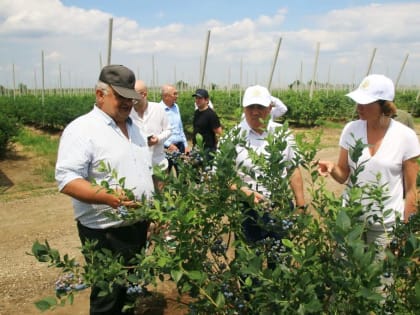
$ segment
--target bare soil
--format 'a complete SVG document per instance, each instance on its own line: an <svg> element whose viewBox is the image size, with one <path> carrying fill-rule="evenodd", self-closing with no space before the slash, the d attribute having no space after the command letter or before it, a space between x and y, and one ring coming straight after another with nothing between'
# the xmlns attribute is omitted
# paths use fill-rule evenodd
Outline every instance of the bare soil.
<svg viewBox="0 0 420 315"><path fill-rule="evenodd" d="M0 235L1 239L0 248L0 315L29 314L40 314L34 305L35 300L54 295L54 283L58 276L58 270L37 262L32 256L28 255L35 240L43 242L46 238L52 247L59 249L61 253L68 253L70 257L76 257L79 261L83 262L79 249L80 244L75 223L70 198L57 192L55 183L46 183L35 171L41 163L40 158L18 146L14 152L0 162ZM175 315L188 313L185 304L177 302L177 293L172 283L166 282L158 285L157 292L162 297L155 301L158 305L156 310L148 314L168 314ZM324 130L319 158L335 160L338 152L338 145L339 129ZM56 309L52 314L63 314L84 315L89 313L89 289L80 292L76 297L74 305ZM328 184L334 192L340 193L343 187L330 181Z"/></svg>

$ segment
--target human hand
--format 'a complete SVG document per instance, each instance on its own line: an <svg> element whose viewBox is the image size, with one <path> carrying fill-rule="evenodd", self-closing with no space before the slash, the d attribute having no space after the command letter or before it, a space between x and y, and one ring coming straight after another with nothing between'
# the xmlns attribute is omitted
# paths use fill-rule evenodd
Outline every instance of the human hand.
<svg viewBox="0 0 420 315"><path fill-rule="evenodd" d="M318 161L318 171L319 175L326 177L331 173L334 167L334 163L330 161Z"/></svg>
<svg viewBox="0 0 420 315"><path fill-rule="evenodd" d="M151 135L147 138L148 142L148 146L152 146L158 143L158 141L159 141L157 137L153 135Z"/></svg>
<svg viewBox="0 0 420 315"><path fill-rule="evenodd" d="M265 199L264 195L253 190L247 187L242 187L241 190L243 192L247 195L245 196L249 196L253 195L254 199L254 203L256 204L261 202L265 200Z"/></svg>
<svg viewBox="0 0 420 315"><path fill-rule="evenodd" d="M132 208L138 206L138 204L134 201L129 199L128 197L122 189L117 189L112 192L114 193L109 193L109 201L106 203L110 206L115 209L122 206L128 208Z"/></svg>
<svg viewBox="0 0 420 315"><path fill-rule="evenodd" d="M178 147L176 145L172 144L170 144L167 148L168 151L170 152L174 152L179 151Z"/></svg>

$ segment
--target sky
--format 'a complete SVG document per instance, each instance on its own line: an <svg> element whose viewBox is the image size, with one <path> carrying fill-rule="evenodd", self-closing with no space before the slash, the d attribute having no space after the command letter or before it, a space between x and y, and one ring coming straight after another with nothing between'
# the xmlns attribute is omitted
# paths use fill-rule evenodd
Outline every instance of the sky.
<svg viewBox="0 0 420 315"><path fill-rule="evenodd" d="M336 84L358 84L368 72L385 74L400 86L420 88L420 1L318 0L311 1L245 0L182 0L162 0L156 1L114 0L0 0L0 85L10 89L22 83L31 88L41 88L43 81L46 88L95 87L101 67L107 64L122 64L132 69L136 76L152 86L183 81L193 86L216 84L220 87L230 87L237 83L243 87L254 84L269 85L272 89L286 87L297 79L307 83L314 77L317 82ZM112 22L112 43L110 56L108 50L111 20Z"/></svg>

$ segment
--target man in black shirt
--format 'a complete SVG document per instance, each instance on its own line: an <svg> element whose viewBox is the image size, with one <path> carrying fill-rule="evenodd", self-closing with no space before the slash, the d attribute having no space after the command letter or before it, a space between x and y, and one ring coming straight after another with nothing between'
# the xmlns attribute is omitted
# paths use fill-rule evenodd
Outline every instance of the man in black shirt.
<svg viewBox="0 0 420 315"><path fill-rule="evenodd" d="M211 158L210 152L216 151L217 147L217 142L218 138L222 133L222 129L219 118L215 112L209 107L209 95L207 90L203 89L197 89L195 93L191 96L195 97L195 103L197 107L194 113L193 126L193 146L197 144L196 135L199 134L203 137L203 142L206 153L207 158Z"/></svg>

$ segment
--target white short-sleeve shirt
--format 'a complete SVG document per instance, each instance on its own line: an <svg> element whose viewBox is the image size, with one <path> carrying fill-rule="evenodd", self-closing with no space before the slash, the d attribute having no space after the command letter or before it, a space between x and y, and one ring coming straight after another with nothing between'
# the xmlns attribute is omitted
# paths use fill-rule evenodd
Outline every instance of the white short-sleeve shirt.
<svg viewBox="0 0 420 315"><path fill-rule="evenodd" d="M393 209L392 213L383 219L385 224L394 224L396 213L402 217L404 211L403 170L403 162L420 155L420 147L418 138L413 130L398 122L391 119L390 124L379 148L372 157L368 147L364 148L357 164L364 163L364 169L358 176L358 185L377 183L377 175L380 174L379 185L383 185L389 198L384 201L384 210ZM343 129L339 143L341 147L347 150L354 146L357 139L361 139L364 144L368 144L367 137L367 124L365 120L358 120L348 123ZM356 163L352 161L349 154L348 161L351 171L356 167ZM363 202L368 205L369 201L366 200ZM374 225L371 229L375 229ZM380 228L379 223L377 227Z"/></svg>

